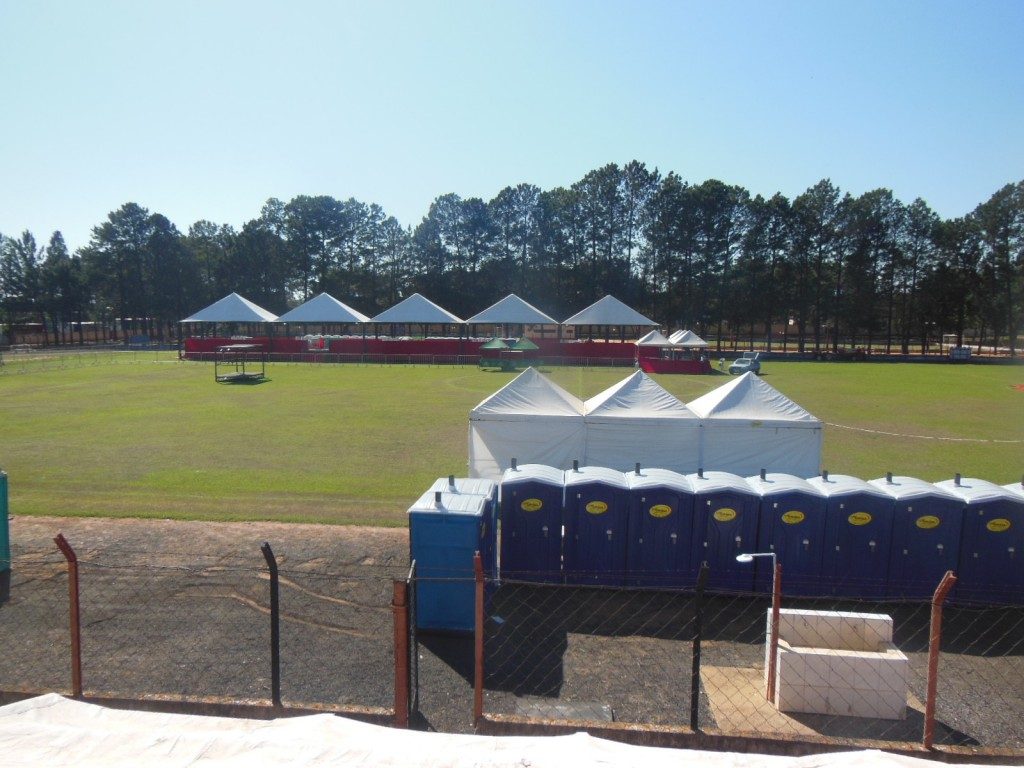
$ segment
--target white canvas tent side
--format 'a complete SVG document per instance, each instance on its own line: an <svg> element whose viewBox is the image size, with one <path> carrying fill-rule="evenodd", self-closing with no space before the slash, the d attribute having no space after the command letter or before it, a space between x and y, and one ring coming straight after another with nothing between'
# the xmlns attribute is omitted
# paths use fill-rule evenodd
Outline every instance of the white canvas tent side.
<svg viewBox="0 0 1024 768"><path fill-rule="evenodd" d="M633 470L637 461L644 467L654 467L672 470L681 474L695 471L699 466L700 442L700 422L697 416L684 404L640 370L584 402L584 420L586 427L585 465L602 466L625 471Z"/></svg>
<svg viewBox="0 0 1024 768"><path fill-rule="evenodd" d="M743 476L756 475L763 468L771 472L791 474L801 477L811 477L820 471L823 432L822 422L749 371L737 379L687 404L701 418L701 463L704 468L730 472Z"/></svg>
<svg viewBox="0 0 1024 768"><path fill-rule="evenodd" d="M469 477L499 480L514 458L520 463L544 464L562 469L570 468L575 458L583 463L585 444L585 430L582 401L555 384L534 369L528 369L471 410L469 421Z"/></svg>

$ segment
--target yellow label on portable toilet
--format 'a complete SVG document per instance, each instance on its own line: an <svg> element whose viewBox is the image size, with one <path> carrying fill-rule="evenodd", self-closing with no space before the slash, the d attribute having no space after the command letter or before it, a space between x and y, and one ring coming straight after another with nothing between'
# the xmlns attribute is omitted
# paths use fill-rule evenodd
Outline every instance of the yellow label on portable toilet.
<svg viewBox="0 0 1024 768"><path fill-rule="evenodd" d="M599 501L593 501L586 504L585 508L588 513L595 515L603 514L608 510L608 506L605 502Z"/></svg>
<svg viewBox="0 0 1024 768"><path fill-rule="evenodd" d="M791 525L800 523L804 521L805 517L804 513L798 510L791 510L786 512L781 516L781 520L785 523Z"/></svg>
<svg viewBox="0 0 1024 768"><path fill-rule="evenodd" d="M523 511L530 512L539 511L543 506L542 500L535 498L527 498L522 501L520 506Z"/></svg>
<svg viewBox="0 0 1024 768"><path fill-rule="evenodd" d="M938 527L941 521L938 517L930 515L925 515L917 519L915 524L918 528L925 529L932 529Z"/></svg>
<svg viewBox="0 0 1024 768"><path fill-rule="evenodd" d="M672 509L670 506L662 504L652 505L649 511L650 516L657 518L664 518L670 516L672 513Z"/></svg>
<svg viewBox="0 0 1024 768"><path fill-rule="evenodd" d="M992 532L1003 532L1007 530L1011 527L1011 523L1008 519L1002 518L996 518L989 521L986 525L987 529Z"/></svg>
<svg viewBox="0 0 1024 768"><path fill-rule="evenodd" d="M858 526L862 526L871 522L873 518L870 513L864 512L855 512L848 516L848 521L851 525Z"/></svg>
<svg viewBox="0 0 1024 768"><path fill-rule="evenodd" d="M734 520L737 516L737 514L735 510L731 508L725 507L716 510L713 514L714 519L721 522L726 522Z"/></svg>

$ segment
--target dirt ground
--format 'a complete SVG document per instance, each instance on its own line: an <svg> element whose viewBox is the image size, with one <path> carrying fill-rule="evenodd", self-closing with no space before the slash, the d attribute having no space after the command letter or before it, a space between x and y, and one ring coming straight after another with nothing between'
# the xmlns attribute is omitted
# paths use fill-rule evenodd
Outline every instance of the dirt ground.
<svg viewBox="0 0 1024 768"><path fill-rule="evenodd" d="M0 690L70 691L67 566L52 540L62 531L80 560L84 689L88 692L128 695L216 696L263 701L270 699L269 576L260 545L269 542L280 566L282 694L284 703L392 707L394 674L392 580L405 578L409 567L407 530L270 523L235 523L16 517L11 519L13 566L8 599L0 603ZM485 710L494 713L688 725L694 603L690 594L507 584L487 590ZM912 740L919 738L927 662L928 606L859 606L893 614L897 644L911 659L907 721L871 722L806 715L783 721L754 706L764 655L765 599L711 596L705 605L700 727L756 730ZM947 610L939 694L939 742L1024 748L1024 640L1024 609L983 612ZM472 732L473 641L469 635L419 634L419 727L449 732ZM858 608L834 605L813 606L833 610Z"/></svg>

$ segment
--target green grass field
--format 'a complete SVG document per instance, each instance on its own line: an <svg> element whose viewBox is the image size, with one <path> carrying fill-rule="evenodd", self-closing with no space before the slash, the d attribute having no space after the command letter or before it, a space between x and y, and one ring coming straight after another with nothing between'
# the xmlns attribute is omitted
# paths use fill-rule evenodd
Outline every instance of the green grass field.
<svg viewBox="0 0 1024 768"><path fill-rule="evenodd" d="M468 411L514 375L460 367L270 364L267 382L257 385L215 384L211 364L177 362L172 355L108 355L93 365L87 356L62 361L23 361L0 369L0 466L9 474L11 514L34 515L193 518L217 520L272 520L404 526L407 506L439 475L466 475ZM1021 366L803 363L770 361L764 364L764 379L827 423L856 429L826 426L823 463L830 471L870 479L891 471L935 481L961 473L1003 483L1019 480L1024 469L1024 442L1024 431L1024 394L1013 387L1024 382ZM567 368L545 372L565 388L584 399L632 373L630 369ZM656 376L660 384L686 402L728 381L728 376Z"/></svg>

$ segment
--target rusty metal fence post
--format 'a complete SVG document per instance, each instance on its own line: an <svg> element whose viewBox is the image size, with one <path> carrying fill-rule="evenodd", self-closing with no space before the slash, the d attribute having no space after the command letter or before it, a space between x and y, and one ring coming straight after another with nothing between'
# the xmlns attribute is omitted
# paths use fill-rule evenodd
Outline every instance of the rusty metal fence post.
<svg viewBox="0 0 1024 768"><path fill-rule="evenodd" d="M690 708L690 728L695 731L699 730L699 706L700 684L701 647L703 628L704 594L709 572L708 562L704 561L701 565L698 575L696 586L696 594L694 604L693 642L692 657Z"/></svg>
<svg viewBox="0 0 1024 768"><path fill-rule="evenodd" d="M272 704L276 707L282 706L281 697L280 648L279 576L278 568L275 556L269 543L265 542L261 548L269 570L270 580L271 653Z"/></svg>
<svg viewBox="0 0 1024 768"><path fill-rule="evenodd" d="M79 576L77 556L72 548L61 532L53 540L67 560L69 581L69 604L71 647L72 689L74 698L82 698L81 645L79 592Z"/></svg>
<svg viewBox="0 0 1024 768"><path fill-rule="evenodd" d="M474 634L475 646L474 685L474 702L473 721L475 727L483 716L484 659L484 605L485 583L481 555L477 551L474 556L475 592L475 630Z"/></svg>
<svg viewBox="0 0 1024 768"><path fill-rule="evenodd" d="M409 728L410 678L409 651L409 622L408 585L406 581L395 579L393 583L393 598L392 605L394 629L394 721L396 727Z"/></svg>
<svg viewBox="0 0 1024 768"><path fill-rule="evenodd" d="M773 580L773 591L769 642L768 677L766 689L766 698L774 704L775 700L777 669L781 599L782 565L773 558L774 565Z"/></svg>
<svg viewBox="0 0 1024 768"><path fill-rule="evenodd" d="M931 749L934 737L936 700L937 694L938 667L941 637L942 611L943 603L958 579L952 571L947 571L937 587L932 599L931 608L931 613L927 683L927 693L925 711L923 739L922 744L925 749Z"/></svg>

